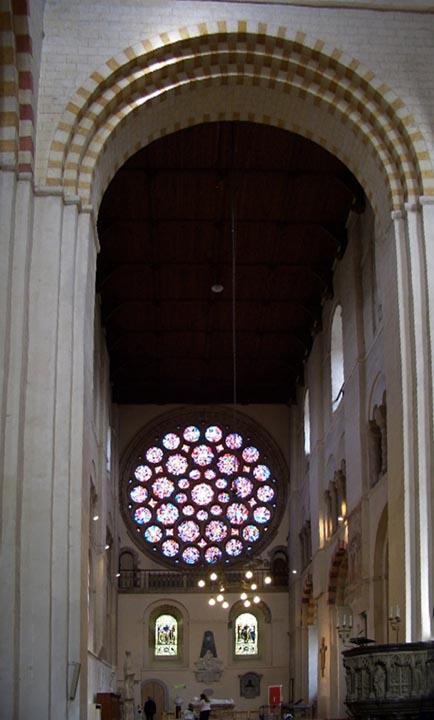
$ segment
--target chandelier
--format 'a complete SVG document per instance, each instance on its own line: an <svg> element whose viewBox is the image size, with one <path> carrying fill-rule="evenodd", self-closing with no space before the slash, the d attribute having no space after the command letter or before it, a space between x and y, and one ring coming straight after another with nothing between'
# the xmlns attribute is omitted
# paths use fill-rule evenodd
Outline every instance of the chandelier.
<svg viewBox="0 0 434 720"><path fill-rule="evenodd" d="M212 571L206 580L203 576L198 582L198 587L202 589L209 588L211 595L207 601L210 606L220 605L224 609L229 608L229 603L224 593L237 593L245 608L249 608L252 604L257 605L262 601L259 592L259 583L262 588L271 584L272 580L271 575L256 571L249 566L243 573L228 570L220 572ZM232 186L231 191L231 250L232 272L232 348L233 392L233 423L236 427L237 386L237 348L236 325L236 233L234 188ZM218 284L212 287L213 292L220 293L224 289L222 285Z"/></svg>
<svg viewBox="0 0 434 720"><path fill-rule="evenodd" d="M258 572L248 567L241 576L239 572L233 571L229 571L218 573L215 571L211 572L207 579L201 577L198 582L198 587L202 589L209 588L211 595L207 602L211 606L220 605L224 610L230 606L225 593L237 593L245 608L261 603L261 597L259 593L261 588L271 585L272 579L268 573Z"/></svg>

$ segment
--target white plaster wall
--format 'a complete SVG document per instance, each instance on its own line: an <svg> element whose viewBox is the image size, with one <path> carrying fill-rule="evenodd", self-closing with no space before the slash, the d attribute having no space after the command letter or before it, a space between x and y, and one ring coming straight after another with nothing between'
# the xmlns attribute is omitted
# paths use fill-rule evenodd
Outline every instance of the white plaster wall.
<svg viewBox="0 0 434 720"><path fill-rule="evenodd" d="M332 558L340 543L348 543L350 538L346 521L328 540L323 533L324 492L343 458L346 463L347 498L349 522L360 524L362 543L359 576L349 594L356 632L360 632L360 613L368 612L368 634L374 634L374 557L378 523L388 500L387 474L371 489L369 485L367 445L366 436L373 389L378 375L386 375L386 387L399 383L399 369L395 365L394 372L385 367L383 344L384 335L383 316L379 309L381 297L395 294L390 252L385 250L382 239L376 236L369 206L364 215L351 218L347 250L342 260L337 263L334 279L334 296L324 304L322 332L317 335L306 368L306 385L310 392L311 452L307 462L302 451L303 435L303 388L299 394L299 401L294 422L300 428L292 436L300 449L291 453L291 518L292 558L297 559L298 534L305 520L306 495L310 493L310 517L312 525L313 554L312 563L301 574L291 577L291 636L299 637L290 666L295 668L296 694L308 697L307 671L297 671L297 663L307 663L303 629L297 633L301 615L302 592L307 573L312 573L316 611L316 629L319 646L324 636L327 648L324 677L318 672L318 714L337 716L344 712L342 690L339 703L340 644L335 630L334 609L328 602ZM342 401L336 412L332 414L330 387L330 330L332 314L338 301L342 305L344 349L345 391ZM366 250L373 240L376 255L366 262ZM394 313L389 305L385 310L393 323ZM393 437L389 451L393 453Z"/></svg>
<svg viewBox="0 0 434 720"><path fill-rule="evenodd" d="M100 325L99 305L97 302L93 325L94 337L87 347L86 374L91 391L87 394L86 411L86 424L89 430L86 437L86 466L84 474L83 519L83 543L90 559L89 611L86 604L86 615L83 619L85 624L88 669L87 680L87 702L91 704L96 701L96 692L115 692L117 688L116 677L117 649L117 577L119 544L118 519L118 469L119 463L117 418L116 407L111 405L111 389L109 379L109 364L105 340ZM91 485L96 493L96 502L91 506ZM89 563L86 556L84 568L86 573ZM98 516L98 521L91 518L95 512ZM88 583L87 576L84 583L87 589ZM111 547L106 548L107 539ZM89 629L86 623L89 616Z"/></svg>
<svg viewBox="0 0 434 720"><path fill-rule="evenodd" d="M173 710L176 692L172 687L179 683L187 685L181 693L187 701L204 690L206 686L197 682L194 675L195 661L199 660L203 636L205 630L213 630L218 656L223 663L223 675L220 682L211 684L215 698L234 698L237 709L256 709L267 702L268 684L283 684L286 698L288 691L288 619L287 594L274 591L263 594L263 599L271 611L271 623L265 625L266 639L264 656L258 659L234 662L232 657L231 636L227 623L229 610L208 607L206 595L190 593L177 595L131 594L119 596L118 619L118 687L122 689L123 677L122 669L125 650L130 650L137 680L143 681L157 677L168 687L169 705L165 710ZM178 604L188 620L184 628L186 646L184 665L176 664L172 670L153 666L149 646L149 630L147 620L151 608L167 602ZM252 406L242 406L241 411L262 425L278 445L287 462L289 458L289 408L285 406ZM118 406L120 447L121 453L125 451L131 441L146 424L161 415L163 408L156 406ZM240 697L239 675L252 670L261 675L261 697L249 700ZM138 555L138 565L142 570L161 567L146 555L140 552L130 538L120 517L119 522L119 541L121 547L131 547ZM277 534L262 555L267 556L269 549L279 545L287 546L288 518L287 512ZM163 412L176 411L176 406L165 406ZM231 605L239 598L230 594L229 598ZM136 701L140 701L140 689L138 685Z"/></svg>
<svg viewBox="0 0 434 720"><path fill-rule="evenodd" d="M205 596L196 594L160 595L119 595L119 627L118 686L122 689L123 683L122 667L126 649L130 651L136 681L157 678L167 686L169 700L167 710L174 711L174 699L178 691L173 687L177 684L185 684L186 688L181 690L181 695L187 702L205 690L205 684L197 681L194 674L195 662L199 660L204 632L210 630L214 633L218 658L223 662L222 680L207 686L212 688L214 698L232 698L238 710L254 710L267 703L268 685L283 684L284 697L288 697L288 658L287 641L288 621L286 593L264 593L264 600L271 612L271 623L264 626L266 651L261 659L235 661L232 656L231 631L228 625L228 611L209 607ZM150 610L163 602L178 606L185 618L184 634L186 643L184 664L176 663L169 669L153 664L150 657L148 620ZM261 674L261 696L253 699L240 698L239 675L252 671ZM228 597L234 601L238 598L233 595Z"/></svg>

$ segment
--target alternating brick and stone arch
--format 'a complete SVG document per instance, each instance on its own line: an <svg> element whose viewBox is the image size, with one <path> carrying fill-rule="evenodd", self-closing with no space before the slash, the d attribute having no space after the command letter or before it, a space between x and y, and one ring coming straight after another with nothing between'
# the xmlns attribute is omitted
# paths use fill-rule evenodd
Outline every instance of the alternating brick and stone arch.
<svg viewBox="0 0 434 720"><path fill-rule="evenodd" d="M0 96L0 166L21 172L33 172L34 148L34 103L32 57L32 40L29 28L29 9L28 0L18 2L6 2L0 12L0 28L2 40L2 51L0 57L1 74L3 79Z"/></svg>
<svg viewBox="0 0 434 720"><path fill-rule="evenodd" d="M403 101L358 61L321 41L283 27L251 26L242 21L221 21L162 35L126 49L92 74L67 105L51 145L45 181L51 187L62 188L67 195L79 196L83 204L97 205L111 177L130 155L153 140L182 128L213 120L246 120L273 125L298 133L318 143L341 159L359 179L374 207L401 208L403 203L423 195L434 195L434 177L424 141Z"/></svg>

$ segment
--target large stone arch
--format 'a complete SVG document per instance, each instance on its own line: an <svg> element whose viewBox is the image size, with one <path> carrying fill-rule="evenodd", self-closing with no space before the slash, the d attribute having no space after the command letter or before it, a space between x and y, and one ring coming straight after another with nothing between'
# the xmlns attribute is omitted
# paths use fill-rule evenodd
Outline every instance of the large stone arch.
<svg viewBox="0 0 434 720"><path fill-rule="evenodd" d="M358 178L375 208L386 208L389 212L422 195L434 195L434 175L423 137L401 98L356 59L321 41L283 27L249 26L247 22L221 21L182 29L127 48L95 72L68 103L51 145L45 179L47 186L62 188L66 195L79 196L83 204L97 206L106 186L114 173L132 153L157 138L181 128L212 120L250 120L288 129L313 140L340 158Z"/></svg>

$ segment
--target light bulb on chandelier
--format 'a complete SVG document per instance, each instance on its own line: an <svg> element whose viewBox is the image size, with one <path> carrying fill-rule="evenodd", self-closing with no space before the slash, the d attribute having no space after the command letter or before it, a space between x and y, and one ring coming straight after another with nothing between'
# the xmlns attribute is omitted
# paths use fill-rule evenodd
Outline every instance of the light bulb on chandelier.
<svg viewBox="0 0 434 720"><path fill-rule="evenodd" d="M226 570L221 574L213 570L207 578L203 577L198 580L197 584L198 588L205 589L211 594L208 600L208 604L212 607L218 605L224 609L229 608L229 603L226 597L226 593L233 593L238 594L239 600L247 609L253 605L258 605L262 600L258 590L259 585L264 589L272 583L272 579L270 575L263 570L259 565L254 567L250 567L241 575L236 571Z"/></svg>

